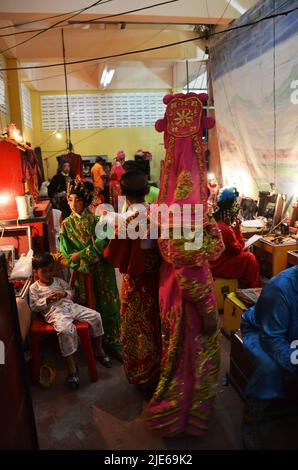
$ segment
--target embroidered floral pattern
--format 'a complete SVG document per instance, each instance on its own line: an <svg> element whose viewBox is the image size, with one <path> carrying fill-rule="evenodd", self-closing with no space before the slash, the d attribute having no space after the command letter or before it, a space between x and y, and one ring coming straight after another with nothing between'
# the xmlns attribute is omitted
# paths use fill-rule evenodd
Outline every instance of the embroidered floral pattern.
<svg viewBox="0 0 298 470"><path fill-rule="evenodd" d="M192 176L190 172L185 170L178 175L177 182L176 190L175 191L174 196L177 200L182 199L184 199L190 195L193 189L193 185Z"/></svg>
<svg viewBox="0 0 298 470"><path fill-rule="evenodd" d="M192 97L190 98L175 98L168 104L166 112L168 125L168 132L172 135L179 137L186 137L198 132L200 128L202 111L203 108L202 103L197 97Z"/></svg>
<svg viewBox="0 0 298 470"><path fill-rule="evenodd" d="M153 274L145 273L138 276L124 275L121 295L122 299L121 310L121 334L122 354L125 372L130 383L148 385L154 385L158 379L160 368L160 361L161 351L158 304L158 276L157 272Z"/></svg>
<svg viewBox="0 0 298 470"><path fill-rule="evenodd" d="M160 203L166 202L165 201L168 189L169 177L171 167L173 158L173 152L175 141L174 137L172 135L169 140L168 147L168 149L164 166L164 175L161 186L160 195L159 200L160 198Z"/></svg>
<svg viewBox="0 0 298 470"><path fill-rule="evenodd" d="M91 277L92 290L95 298L96 309L101 313L106 340L117 348L120 348L119 338L120 330L120 313L119 298L114 269L111 265L104 260L102 256L102 252L107 245L107 240L103 240L95 239L95 226L98 220L96 215L85 210L80 216L72 215L64 220L61 227L60 240L60 250L65 257L69 260L69 267L78 273L77 280L75 287L77 297L80 301L85 303L87 299L86 282L85 274L89 273ZM79 253L80 257L80 263L73 263L70 259L71 253Z"/></svg>

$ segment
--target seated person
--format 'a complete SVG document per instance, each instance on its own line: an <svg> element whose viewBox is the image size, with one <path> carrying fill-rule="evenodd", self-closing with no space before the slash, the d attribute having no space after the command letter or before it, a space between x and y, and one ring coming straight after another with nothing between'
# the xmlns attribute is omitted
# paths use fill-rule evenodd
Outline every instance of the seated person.
<svg viewBox="0 0 298 470"><path fill-rule="evenodd" d="M240 208L237 202L238 193L236 188L223 188L220 192L218 200L218 210L213 214L218 223L218 226L222 233L223 241L225 245L225 250L219 258L214 261L210 262L210 265L213 277L224 278L236 278L242 281L247 288L260 287L259 265L257 260L253 253L244 251L245 246L245 242L241 232L241 222L238 216Z"/></svg>
<svg viewBox="0 0 298 470"><path fill-rule="evenodd" d="M249 432L256 441L260 432L259 424L262 418L262 412L268 400L281 398L283 394L284 379L298 378L298 365L294 363L293 356L298 357L297 351L291 346L291 342L298 339L298 266L294 266L273 277L263 289L256 305L243 313L241 327L244 347L256 365L256 368L246 388L245 392L249 400L249 413L244 420L244 438L248 439Z"/></svg>
<svg viewBox="0 0 298 470"><path fill-rule="evenodd" d="M51 324L57 332L58 336L61 353L66 359L69 376L68 377L68 385L75 390L79 385L78 369L74 358L78 345L78 341L77 332L73 322L76 321L84 321L88 323L90 327L91 335L94 340L94 353L96 358L106 367L111 367L110 361L103 350L102 343L103 330L101 316L98 312L77 304L73 302L73 293L69 285L62 279L57 277L53 277L54 261L52 256L48 253L33 256L32 266L39 279L30 286L30 306L32 311L41 313L47 323Z"/></svg>

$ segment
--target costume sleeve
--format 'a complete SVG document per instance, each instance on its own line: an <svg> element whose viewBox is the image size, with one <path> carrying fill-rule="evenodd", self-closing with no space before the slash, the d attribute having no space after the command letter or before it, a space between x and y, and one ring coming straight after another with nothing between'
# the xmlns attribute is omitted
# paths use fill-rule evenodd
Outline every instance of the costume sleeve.
<svg viewBox="0 0 298 470"><path fill-rule="evenodd" d="M39 291L37 286L34 282L34 284L30 286L30 293L29 297L30 303L30 309L35 312L41 312L47 309L47 306L46 297L43 297L43 298L39 296Z"/></svg>
<svg viewBox="0 0 298 470"><path fill-rule="evenodd" d="M242 233L235 232L232 228L225 224L220 227L222 232L223 240L225 247L225 254L232 255L236 255L240 254L243 250L244 246L244 240L241 234Z"/></svg>
<svg viewBox="0 0 298 470"><path fill-rule="evenodd" d="M95 230L96 232L96 225L99 221L99 217L95 215L91 222L93 226L92 232L93 234L86 246L82 250L78 251L78 253L81 259L80 268L81 271L84 272L84 264L88 267L93 264L99 261L102 252L106 245L102 249L100 242L96 237Z"/></svg>
<svg viewBox="0 0 298 470"><path fill-rule="evenodd" d="M71 241L68 236L67 229L65 225L65 223L62 223L60 230L60 251L63 255L69 262L69 268L77 271L80 270L80 263L75 263L70 259L70 255L73 253L77 253L79 251L73 245Z"/></svg>
<svg viewBox="0 0 298 470"><path fill-rule="evenodd" d="M63 222L60 228L60 252L62 253L65 258L69 259L70 254L75 252L75 251L71 245L71 242L68 237L67 230L67 229L64 223Z"/></svg>
<svg viewBox="0 0 298 470"><path fill-rule="evenodd" d="M274 284L270 284L264 288L258 301L255 308L255 316L257 321L261 328L260 335L261 344L264 350L283 368L291 372L295 372L297 370L298 366L291 363L291 355L293 351L286 336L290 320L290 314L291 306L283 292L279 287Z"/></svg>
<svg viewBox="0 0 298 470"><path fill-rule="evenodd" d="M79 255L81 260L79 270L82 272L87 272L89 266L99 261L99 253L97 249L95 244L95 240L91 240L89 244L83 249L79 251L78 252Z"/></svg>
<svg viewBox="0 0 298 470"><path fill-rule="evenodd" d="M109 244L110 240L115 239L115 230L117 226L117 222L116 218L120 218L120 214L113 212L111 212L103 216L98 217L96 221L100 223L100 230L98 230L96 234L95 245L97 251L102 257L104 251Z"/></svg>
<svg viewBox="0 0 298 470"><path fill-rule="evenodd" d="M239 227L235 229L233 229L233 230L238 241L241 245L243 250L245 246L245 240L244 238L240 227Z"/></svg>

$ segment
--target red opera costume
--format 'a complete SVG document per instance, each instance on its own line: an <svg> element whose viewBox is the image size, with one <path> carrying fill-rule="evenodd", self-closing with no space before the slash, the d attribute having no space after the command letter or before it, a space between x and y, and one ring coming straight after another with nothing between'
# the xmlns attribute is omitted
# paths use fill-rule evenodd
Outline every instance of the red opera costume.
<svg viewBox="0 0 298 470"><path fill-rule="evenodd" d="M127 378L130 383L144 386L149 389L156 385L159 376L160 368L161 346L158 301L158 292L160 257L156 249L145 250L141 249L141 240L123 240L113 239L109 244L104 253L106 258L114 267L118 267L123 276L121 295L121 335L120 339L122 347L121 353Z"/></svg>
<svg viewBox="0 0 298 470"><path fill-rule="evenodd" d="M209 262L213 276L213 277L224 278L235 278L243 280L246 287L251 288L260 287L259 266L258 262L253 253L249 252L244 252L245 242L240 229L234 229L223 221L219 221L218 226L222 233L225 249L224 253L217 260Z"/></svg>
<svg viewBox="0 0 298 470"><path fill-rule="evenodd" d="M109 187L110 199L110 204L115 208L113 209L118 210L118 198L121 194L120 181L121 177L124 173L123 165L125 160L125 155L123 151L118 151L115 158L116 162L112 164L110 175Z"/></svg>

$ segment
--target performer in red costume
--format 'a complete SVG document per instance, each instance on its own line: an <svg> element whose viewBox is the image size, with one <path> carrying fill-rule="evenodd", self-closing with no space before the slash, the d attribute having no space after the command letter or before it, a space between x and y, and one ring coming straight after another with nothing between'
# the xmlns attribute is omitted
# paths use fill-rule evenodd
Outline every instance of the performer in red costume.
<svg viewBox="0 0 298 470"><path fill-rule="evenodd" d="M124 275L121 292L121 339L123 364L126 375L130 383L138 385L149 392L155 387L158 381L160 370L161 346L161 340L158 298L159 270L161 260L155 241L148 240L150 246L146 245L147 240L127 239L112 239L104 252L105 258ZM121 215L127 222L136 220L142 207L145 225L147 228L147 213L150 207L145 201L145 197L149 190L148 182L145 174L139 170L133 170L124 174L121 179L121 185L122 195L126 197L128 205L127 213Z"/></svg>
<svg viewBox="0 0 298 470"><path fill-rule="evenodd" d="M244 251L245 241L241 232L241 222L238 216L240 208L237 202L238 193L236 188L223 188L219 194L218 205L218 210L215 214L215 217L218 222L218 226L221 230L225 246L225 250L221 256L216 260L210 262L213 277L226 278L237 278L244 282L246 288L251 288L260 287L259 265L257 260L253 253Z"/></svg>
<svg viewBox="0 0 298 470"><path fill-rule="evenodd" d="M113 163L110 174L109 190L110 194L110 203L117 212L118 208L118 198L121 194L121 190L120 185L121 176L124 174L124 170L123 166L125 161L125 154L123 150L119 150L115 158L115 163Z"/></svg>

